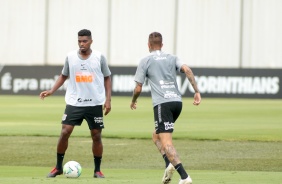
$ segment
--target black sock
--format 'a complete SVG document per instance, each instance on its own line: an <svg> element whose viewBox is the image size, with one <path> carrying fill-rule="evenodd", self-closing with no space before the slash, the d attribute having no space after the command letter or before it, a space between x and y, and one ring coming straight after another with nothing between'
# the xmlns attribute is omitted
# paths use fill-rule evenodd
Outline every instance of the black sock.
<svg viewBox="0 0 282 184"><path fill-rule="evenodd" d="M62 165L64 157L65 154L63 153L64 154L57 153L57 162L56 167L58 170L62 170L63 169Z"/></svg>
<svg viewBox="0 0 282 184"><path fill-rule="evenodd" d="M166 168L167 168L170 162L167 157L165 153L163 156L164 161L165 159L165 164Z"/></svg>
<svg viewBox="0 0 282 184"><path fill-rule="evenodd" d="M100 157L94 156L94 162L95 168L94 172L100 171L100 168L102 157Z"/></svg>
<svg viewBox="0 0 282 184"><path fill-rule="evenodd" d="M175 168L181 177L181 179L185 179L189 176L188 175L183 167L181 163L180 163L176 165Z"/></svg>

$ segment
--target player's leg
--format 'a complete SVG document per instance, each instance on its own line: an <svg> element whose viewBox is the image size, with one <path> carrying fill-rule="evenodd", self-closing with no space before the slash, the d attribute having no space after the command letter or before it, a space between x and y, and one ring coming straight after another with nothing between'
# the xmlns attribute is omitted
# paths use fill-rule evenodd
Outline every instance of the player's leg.
<svg viewBox="0 0 282 184"><path fill-rule="evenodd" d="M172 120L168 121L167 122L167 117L171 117L172 116L167 116L167 112L169 114L171 114L169 107L165 102L165 104L161 104L154 107L155 130L153 133L152 139L162 156L165 162L165 164L166 168L163 176L162 181L163 184L167 184L171 181L173 174L175 170L174 166L171 164L164 149L165 148L162 143L159 136L160 132L164 132L167 131L172 132L173 128L173 124L171 124ZM166 126L165 127L164 121L166 122Z"/></svg>
<svg viewBox="0 0 282 184"><path fill-rule="evenodd" d="M62 127L61 134L58 141L57 146L57 160L56 167L46 176L49 177L55 177L63 173L63 161L65 153L68 147L68 140L73 130L74 126L70 125L67 125L63 124Z"/></svg>
<svg viewBox="0 0 282 184"><path fill-rule="evenodd" d="M164 147L161 142L160 137L159 139L159 134L156 134L156 131L154 131L153 136L153 140L156 146L163 157L163 158L165 162L165 171L163 176L162 181L163 184L167 184L170 183L171 180L174 172L175 170L174 166L171 164L165 152Z"/></svg>
<svg viewBox="0 0 282 184"><path fill-rule="evenodd" d="M166 155L164 150L160 141L159 136L156 132L157 131L154 131L152 137L152 139L157 148L162 156L165 162L165 168L167 168L169 166L170 162Z"/></svg>
<svg viewBox="0 0 282 184"><path fill-rule="evenodd" d="M65 153L66 149L67 151L68 145L68 140L72 132L73 132L74 126L70 125L67 125L63 124L62 127L61 134L58 141L57 148L57 153L61 153L61 154Z"/></svg>
<svg viewBox="0 0 282 184"><path fill-rule="evenodd" d="M72 106L67 105L62 119L62 127L61 132L57 145L57 160L56 167L46 176L49 177L55 177L63 173L63 161L65 153L68 147L68 140L70 136L73 131L75 125L81 125L83 118L82 120L83 113L83 109Z"/></svg>
<svg viewBox="0 0 282 184"><path fill-rule="evenodd" d="M171 164L169 164L165 171L163 179L163 183L165 184L169 183L172 177L174 167L176 169L180 175L182 179L184 179L188 177L188 175L182 165L180 159L174 146L172 142L172 134L174 130L174 124L181 112L182 108L182 103L180 102L170 102L168 103L164 103L154 107L154 111L156 132L157 136L152 136L155 138L155 142L158 143L158 149L159 147L162 153L163 151Z"/></svg>
<svg viewBox="0 0 282 184"><path fill-rule="evenodd" d="M102 135L102 129L104 128L103 119L103 110L101 105L98 106L90 107L89 106L85 117L85 118L88 124L90 131L92 139L92 151L94 159L94 177L97 178L104 178L104 174L102 173L100 168L102 159L103 152Z"/></svg>
<svg viewBox="0 0 282 184"><path fill-rule="evenodd" d="M181 178L180 182L185 182L182 184L188 184L192 183L192 182L191 178L188 178L188 175L184 168L182 164L175 148L173 145L172 140L172 133L160 133L159 135L162 146L163 147L166 154L169 160L174 167L177 171L179 174ZM191 183L190 181L191 179Z"/></svg>
<svg viewBox="0 0 282 184"><path fill-rule="evenodd" d="M173 166L174 164L174 166L180 163L180 160L175 148L174 147L172 141L172 133L168 133L164 132L165 133L159 133L160 142L163 150L164 150L165 153L168 159Z"/></svg>
<svg viewBox="0 0 282 184"><path fill-rule="evenodd" d="M72 132L73 132L74 126L72 125L63 124L62 127L61 133L57 144L57 161L56 168L60 170L64 169L63 168L62 165L64 156L66 151L68 147L68 140Z"/></svg>
<svg viewBox="0 0 282 184"><path fill-rule="evenodd" d="M172 102L167 104L170 107L165 108L167 112L165 114L163 118L165 123L166 122L172 122L173 125L171 130L166 130L166 126L159 134L159 138L162 146L168 158L175 168L179 174L181 178L179 182L179 184L192 184L192 180L185 170L182 164L175 148L172 142L172 135L174 128L174 124L178 118L181 112L182 108L182 102Z"/></svg>
<svg viewBox="0 0 282 184"><path fill-rule="evenodd" d="M102 157L103 151L103 147L101 135L102 131L102 129L93 129L91 130L92 144L92 149L93 155L98 157Z"/></svg>
<svg viewBox="0 0 282 184"><path fill-rule="evenodd" d="M92 149L94 160L94 167L95 165L94 172L94 177L97 178L104 178L104 177L103 173L102 173L100 168L102 159L103 151L103 146L101 137L102 129L93 129L91 130L92 144Z"/></svg>

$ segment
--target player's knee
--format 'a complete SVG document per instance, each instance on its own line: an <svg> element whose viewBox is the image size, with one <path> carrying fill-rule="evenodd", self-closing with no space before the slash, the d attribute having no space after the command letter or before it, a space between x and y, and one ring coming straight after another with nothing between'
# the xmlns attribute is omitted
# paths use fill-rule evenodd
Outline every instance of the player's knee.
<svg viewBox="0 0 282 184"><path fill-rule="evenodd" d="M154 143L158 140L159 140L158 134L156 134L155 130L152 134L152 139Z"/></svg>
<svg viewBox="0 0 282 184"><path fill-rule="evenodd" d="M72 131L68 129L64 128L65 129L62 129L61 133L61 137L67 138L71 135Z"/></svg>
<svg viewBox="0 0 282 184"><path fill-rule="evenodd" d="M95 133L91 133L92 140L95 142L101 142L102 140L101 141L102 137L101 139L101 133L97 132Z"/></svg>

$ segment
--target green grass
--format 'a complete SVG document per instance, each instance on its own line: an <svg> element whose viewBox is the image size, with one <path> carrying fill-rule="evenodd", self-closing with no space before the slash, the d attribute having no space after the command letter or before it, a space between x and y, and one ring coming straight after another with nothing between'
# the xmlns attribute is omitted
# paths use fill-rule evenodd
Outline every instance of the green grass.
<svg viewBox="0 0 282 184"><path fill-rule="evenodd" d="M201 106L192 106L192 98L184 98L182 114L175 125L174 142L183 164L193 179L193 184L248 184L252 183L259 184L269 183L274 184L281 184L282 160L282 100L234 99L203 99ZM54 96L41 101L38 96L0 96L0 171L0 184L33 183L39 184L52 183L78 183L92 183L94 179L92 177L93 160L91 150L91 140L86 122L80 127L76 127L70 141L65 160L77 160L83 166L83 175L77 179L67 179L63 175L51 180L44 177L55 163L57 139L61 128L60 120L64 111L65 105L63 97ZM126 97L112 97L112 112L104 118L105 128L103 134L104 151L102 169L107 176L106 180L95 180L94 183L132 183L136 184L151 183L159 183L163 173L164 163L160 155L150 139L154 125L152 107L150 98L141 97L138 102L137 110L133 111L129 108L130 98ZM176 173L173 183L177 183L179 177Z"/></svg>
<svg viewBox="0 0 282 184"><path fill-rule="evenodd" d="M237 171L270 171L282 172L282 148L280 142L249 142L227 141L209 141L187 140L177 140L173 142L177 150L185 167L190 170L214 170ZM103 168L120 169L118 168L129 169L159 169L164 167L164 162L151 140L135 139L121 139L103 138L104 147L103 164ZM0 161L0 165L23 166L50 167L54 165L55 160L57 137L44 137L22 136L2 136L0 139L0 153L1 157ZM91 150L91 138L71 137L69 143L69 147L64 161L71 160L76 160L84 167L89 168L93 167L93 162Z"/></svg>
<svg viewBox="0 0 282 184"><path fill-rule="evenodd" d="M107 178L103 179L96 179L92 178L92 170L87 168L82 170L82 174L79 178L75 179L68 179L63 176L59 176L51 179L42 177L46 172L46 168L38 167L4 167L0 166L1 173L0 171L1 184L16 184L20 183L29 184L51 184L49 183L62 184L90 183L101 184L146 184L155 184L161 183L160 180L163 170L153 170L145 169L147 170L127 169L107 169L103 170L107 173ZM275 172L246 172L242 171L238 172L228 171L194 171L190 173L193 177L193 184L261 184L281 184L281 173ZM178 183L179 176L175 175L173 180L171 183Z"/></svg>
<svg viewBox="0 0 282 184"><path fill-rule="evenodd" d="M192 98L185 98L183 103L184 105L182 113L175 125L174 139L205 140L217 140L254 141L282 141L282 127L281 123L282 115L282 100L258 100L236 99L203 99L201 106L192 106ZM60 122L64 111L65 105L63 97L50 97L42 101L36 96L0 96L0 110L1 114L0 135L17 135L58 136L60 129ZM154 126L153 113L150 98L139 98L137 110L134 111L129 108L130 98L126 97L113 97L112 102L112 110L109 115L105 117L105 126L104 137L113 138L136 138L149 139ZM74 136L87 136L89 134L86 123L83 123L83 127L74 132Z"/></svg>

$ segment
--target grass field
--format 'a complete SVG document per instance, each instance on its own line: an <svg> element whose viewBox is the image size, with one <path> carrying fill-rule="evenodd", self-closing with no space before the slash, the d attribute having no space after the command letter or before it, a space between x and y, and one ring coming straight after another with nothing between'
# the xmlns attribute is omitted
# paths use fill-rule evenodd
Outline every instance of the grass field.
<svg viewBox="0 0 282 184"><path fill-rule="evenodd" d="M202 104L197 107L192 105L192 98L186 98L183 102L184 106L181 116L175 125L174 142L184 165L193 179L193 184L247 184L251 183L262 184L268 183L275 184L281 184L282 172L282 100L228 99L203 99ZM82 176L77 179L66 179L63 175L53 179L44 178L55 163L56 145L61 126L60 121L65 106L63 97L51 97L42 101L36 96L0 96L0 112L1 116L0 127L0 180L0 184L29 183L78 183L93 183L92 172L93 162L88 128L85 121L81 127L76 127L71 138L65 161L74 160L80 162L83 168ZM140 97L137 110L133 111L129 108L130 98L126 97L112 97L112 112L104 119L106 127L103 132L104 154L103 158L102 169L107 178L103 180L95 180L94 183L160 183L164 167L164 163L150 139L154 125L151 102L150 98ZM172 183L178 183L179 176L176 174Z"/></svg>

